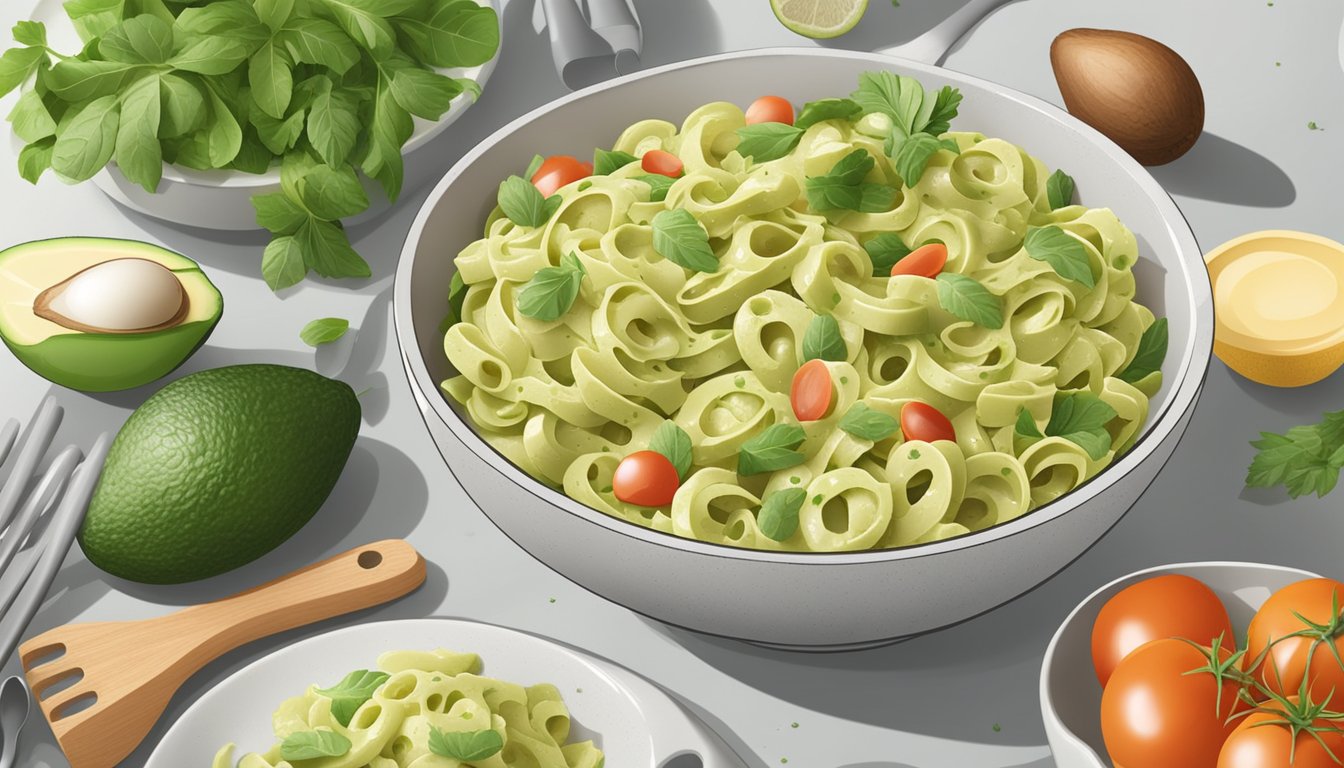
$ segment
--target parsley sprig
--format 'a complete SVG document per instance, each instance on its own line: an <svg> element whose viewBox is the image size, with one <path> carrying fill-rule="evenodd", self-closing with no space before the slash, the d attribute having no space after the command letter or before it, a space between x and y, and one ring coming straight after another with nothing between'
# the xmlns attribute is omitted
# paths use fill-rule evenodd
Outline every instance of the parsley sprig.
<svg viewBox="0 0 1344 768"><path fill-rule="evenodd" d="M1284 486L1291 497L1295 498L1311 493L1323 497L1334 489L1338 481L1340 471L1344 466L1344 410L1325 414L1319 424L1293 427L1283 434L1261 432L1261 438L1250 444L1259 450L1249 468L1245 483L1251 487L1265 487Z"/></svg>
<svg viewBox="0 0 1344 768"><path fill-rule="evenodd" d="M946 86L939 90L926 92L919 80L885 71L878 71L861 74L859 88L849 98L859 105L863 114L880 113L890 118L893 128L886 141L885 149L906 186L913 187L918 183L932 158L941 150L959 153L959 147L954 140L940 138L950 129L950 123L957 115L962 96L959 90Z"/></svg>

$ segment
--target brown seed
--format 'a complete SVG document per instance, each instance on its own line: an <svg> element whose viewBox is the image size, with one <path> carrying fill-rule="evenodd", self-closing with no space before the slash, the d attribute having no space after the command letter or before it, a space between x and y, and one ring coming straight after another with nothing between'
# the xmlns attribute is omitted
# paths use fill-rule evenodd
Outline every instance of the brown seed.
<svg viewBox="0 0 1344 768"><path fill-rule="evenodd" d="M1193 146L1203 131L1205 108L1201 85L1187 62L1169 47L1148 37L1120 31L1075 28L1058 35L1051 47L1051 62L1068 111L1115 141L1144 166L1164 165L1182 156Z"/></svg>

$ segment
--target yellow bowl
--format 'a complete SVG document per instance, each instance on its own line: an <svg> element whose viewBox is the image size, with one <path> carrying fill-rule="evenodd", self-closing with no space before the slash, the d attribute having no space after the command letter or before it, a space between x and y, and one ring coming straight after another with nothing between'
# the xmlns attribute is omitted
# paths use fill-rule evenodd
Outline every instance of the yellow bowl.
<svg viewBox="0 0 1344 768"><path fill-rule="evenodd" d="M1344 245L1324 237L1293 231L1262 231L1236 238L1210 251L1205 258L1214 294L1216 317L1214 353L1238 374L1259 383L1280 387L1306 386L1326 378L1344 363Z"/></svg>

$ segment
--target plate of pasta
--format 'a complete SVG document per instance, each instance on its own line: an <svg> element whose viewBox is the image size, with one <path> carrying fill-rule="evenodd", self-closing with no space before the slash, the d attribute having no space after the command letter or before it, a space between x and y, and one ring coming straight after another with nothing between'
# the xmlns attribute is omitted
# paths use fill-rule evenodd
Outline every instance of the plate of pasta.
<svg viewBox="0 0 1344 768"><path fill-rule="evenodd" d="M603 768L604 764L661 766L684 755L697 755L706 768L735 768L743 764L719 738L652 683L615 664L537 636L492 625L453 619L384 621L342 629L296 643L243 668L200 699L175 723L148 761L147 768L176 768L193 765L221 768L285 768L300 766L392 768L419 766L489 768Z"/></svg>
<svg viewBox="0 0 1344 768"><path fill-rule="evenodd" d="M431 433L463 486L505 533L559 572L637 611L692 629L787 647L853 647L922 632L973 616L1027 590L1074 558L1117 520L1174 450L1199 390L1211 348L1211 296L1197 245L1172 201L1143 169L1102 136L1055 107L959 73L863 53L778 49L673 64L575 94L508 125L458 163L427 202L404 249L395 302L399 339Z"/></svg>

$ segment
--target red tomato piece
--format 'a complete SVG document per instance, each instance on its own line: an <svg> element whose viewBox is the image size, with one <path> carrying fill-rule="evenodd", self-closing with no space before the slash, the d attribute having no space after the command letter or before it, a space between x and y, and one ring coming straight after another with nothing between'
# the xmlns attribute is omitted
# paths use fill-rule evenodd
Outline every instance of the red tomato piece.
<svg viewBox="0 0 1344 768"><path fill-rule="evenodd" d="M929 243L916 249L895 263L891 271L891 276L906 275L913 275L933 279L945 268L948 257L947 247L941 243Z"/></svg>
<svg viewBox="0 0 1344 768"><path fill-rule="evenodd" d="M1338 759L1344 759L1344 734L1338 730L1338 723L1320 718L1309 724L1315 730L1315 736L1306 730L1299 731L1295 736L1292 728L1285 724L1285 720L1292 720L1305 725L1309 719L1301 712L1295 712L1285 718L1283 706L1277 702L1267 706L1276 711L1256 711L1240 721L1221 749L1216 768L1339 768ZM1299 707L1298 697L1289 697L1290 710Z"/></svg>
<svg viewBox="0 0 1344 768"><path fill-rule="evenodd" d="M1285 696L1298 694L1303 678L1310 674L1309 691L1312 700L1319 703L1334 693L1329 709L1337 710L1344 691L1344 670L1335 654L1344 654L1344 584L1332 579L1316 578L1293 583L1274 593L1259 609L1249 624L1246 659L1248 670L1268 689ZM1315 634L1292 637L1297 632L1310 632ZM1259 668L1249 668L1262 659ZM1309 624L1320 626L1319 632Z"/></svg>
<svg viewBox="0 0 1344 768"><path fill-rule="evenodd" d="M1093 664L1099 681L1104 688L1117 664L1129 654L1147 642L1167 638L1182 638L1210 645L1221 635L1229 645L1233 637L1233 630L1227 610L1215 593L1205 584L1189 576L1170 574L1150 578L1127 587L1108 600L1099 613L1093 627L1091 642Z"/></svg>
<svg viewBox="0 0 1344 768"><path fill-rule="evenodd" d="M680 177L684 171L684 163L675 155L662 149L654 149L646 152L642 157L641 166L646 173L662 175L674 178Z"/></svg>
<svg viewBox="0 0 1344 768"><path fill-rule="evenodd" d="M780 96L767 95L756 99L748 108L745 113L745 121L747 125L769 122L783 123L791 126L794 122L794 111L792 103Z"/></svg>
<svg viewBox="0 0 1344 768"><path fill-rule="evenodd" d="M814 421L822 419L830 409L833 398L833 384L829 369L821 359L813 359L803 364L793 376L791 391L791 402L795 415L799 421Z"/></svg>
<svg viewBox="0 0 1344 768"><path fill-rule="evenodd" d="M905 440L931 442L941 440L956 441L955 431L950 421L938 410L922 402L912 401L902 406L900 414L900 424Z"/></svg>
<svg viewBox="0 0 1344 768"><path fill-rule="evenodd" d="M1225 644L1215 653L1182 640L1168 638L1147 643L1124 659L1113 673L1101 699L1101 720L1103 740L1114 764L1128 768L1216 768L1224 742L1240 721L1229 719L1245 707L1238 700L1239 685L1231 673L1220 684L1215 675L1202 669L1225 665L1232 654Z"/></svg>
<svg viewBox="0 0 1344 768"><path fill-rule="evenodd" d="M613 492L618 499L624 502L646 507L661 507L670 504L680 483L677 470L670 460L662 454L651 450L641 450L626 456L619 464L613 476Z"/></svg>
<svg viewBox="0 0 1344 768"><path fill-rule="evenodd" d="M575 181L591 176L593 172L593 164L581 161L572 156L559 155L549 157L544 161L530 180L543 196L549 197L561 188Z"/></svg>

